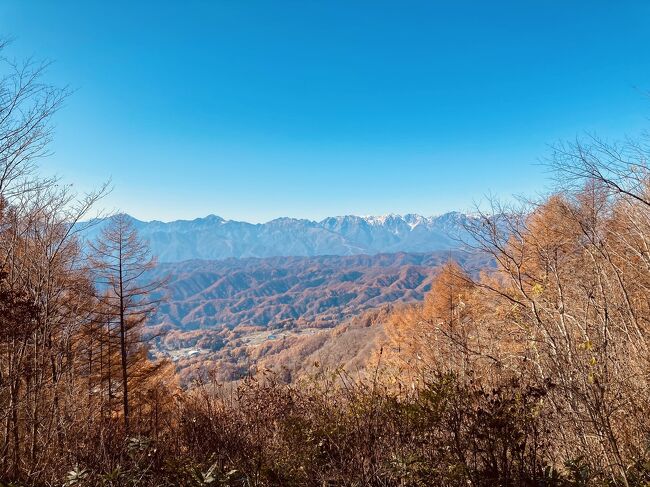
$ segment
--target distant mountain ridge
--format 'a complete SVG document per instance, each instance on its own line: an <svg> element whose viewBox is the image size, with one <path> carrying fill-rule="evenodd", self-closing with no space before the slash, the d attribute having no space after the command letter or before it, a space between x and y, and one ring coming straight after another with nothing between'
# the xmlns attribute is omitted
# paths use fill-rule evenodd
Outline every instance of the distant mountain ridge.
<svg viewBox="0 0 650 487"><path fill-rule="evenodd" d="M131 217L141 237L148 241L153 253L162 262L177 262L194 259L216 260L230 258L291 256L350 255L401 252L428 252L460 248L459 240L465 236L465 225L472 217L460 212L451 212L439 216L425 217L418 214L374 216L356 216L350 215L326 218L320 221L283 217L259 224L224 219L215 215L189 220L180 220L169 222L154 221L144 222ZM104 222L100 222L85 232L87 238L95 238Z"/></svg>
<svg viewBox="0 0 650 487"><path fill-rule="evenodd" d="M168 276L166 303L161 303L157 315L150 321L157 324L168 324L177 329L212 329L224 326L250 325L268 327L291 321L300 326L333 326L346 318L387 303L417 301L422 299L437 267L451 258L464 262L468 257L465 253L440 251L426 254L401 253L343 256L285 257L230 259L208 261L198 260L160 264L153 272L154 277Z"/></svg>

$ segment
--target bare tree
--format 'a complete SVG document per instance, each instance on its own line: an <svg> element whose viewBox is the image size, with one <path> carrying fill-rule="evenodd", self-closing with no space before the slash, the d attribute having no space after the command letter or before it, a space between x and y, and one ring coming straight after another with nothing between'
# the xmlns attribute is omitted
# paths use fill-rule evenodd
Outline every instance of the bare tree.
<svg viewBox="0 0 650 487"><path fill-rule="evenodd" d="M607 189L610 194L614 194L631 201L650 207L650 188L648 183L650 176L650 134L636 140L628 138L621 143L610 143L593 135L585 141L579 139L574 142L556 144L549 165L557 176L557 180L561 186L570 190L580 189L588 181L598 184Z"/></svg>
<svg viewBox="0 0 650 487"><path fill-rule="evenodd" d="M42 78L48 66L47 62L37 62L31 59L21 62L0 55L0 196L6 199L25 192L26 188L37 186L40 181L32 177L35 168L34 160L47 154L52 132L51 117L59 109L69 93L68 89L55 87L43 82ZM0 54L6 48L7 41L0 41Z"/></svg>

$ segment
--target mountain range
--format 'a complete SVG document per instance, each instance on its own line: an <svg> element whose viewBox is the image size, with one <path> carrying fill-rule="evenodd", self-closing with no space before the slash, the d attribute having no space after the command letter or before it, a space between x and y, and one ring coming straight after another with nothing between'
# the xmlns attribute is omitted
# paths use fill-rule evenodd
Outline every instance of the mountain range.
<svg viewBox="0 0 650 487"><path fill-rule="evenodd" d="M344 256L290 257L231 259L206 261L193 260L176 263L162 263L153 271L156 277L167 276L167 295L151 322L169 325L173 328L186 330L245 325L273 327L289 323L299 326L328 327L362 311L388 303L421 300L427 291L436 268L451 257L479 269L483 264L467 262L469 255L456 251L438 251L424 254L402 253Z"/></svg>
<svg viewBox="0 0 650 487"><path fill-rule="evenodd" d="M170 222L152 221L145 222L130 217L140 236L148 241L152 252L160 262L177 262L194 259L214 260L232 258L291 256L348 255L406 252L428 252L460 248L459 239L466 237L465 226L472 217L458 212L452 212L430 218L415 214L360 217L351 215L326 218L320 221L289 218L280 218L264 223L257 224L224 219L214 215L192 220L179 220ZM99 220L84 232L87 238L95 238L107 220Z"/></svg>
<svg viewBox="0 0 650 487"><path fill-rule="evenodd" d="M457 211L435 217L426 217L414 214L359 217L351 215L325 218L319 221L289 218L281 218L259 224L228 220L212 215L194 220L160 221L141 221L129 216L140 237L147 242L160 264L147 276L166 280L160 305L147 324L146 338L152 346L152 353L172 358L185 381L198 371L212 369L219 371L220 380L230 380L248 373L252 364L265 364L272 367L294 363L295 372L306 367L319 354L318 362L327 363L323 356L349 357L341 362L353 364L381 333L383 314L379 313L371 328L360 317L394 305L423 300L438 267L452 257L472 270L488 265L478 254L463 252L461 242L469 240L466 228L473 223L473 217ZM81 224L83 238L95 239L109 219L101 219ZM343 325L354 319L361 319L362 326Z"/></svg>

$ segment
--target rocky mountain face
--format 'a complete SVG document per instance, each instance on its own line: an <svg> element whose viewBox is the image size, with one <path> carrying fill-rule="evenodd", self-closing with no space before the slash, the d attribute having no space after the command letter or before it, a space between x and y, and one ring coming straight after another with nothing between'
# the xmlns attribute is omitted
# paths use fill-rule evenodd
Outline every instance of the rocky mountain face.
<svg viewBox="0 0 650 487"><path fill-rule="evenodd" d="M189 221L181 220L166 223L158 221L145 222L133 219L134 224L141 236L149 242L153 254L157 256L160 262L177 262L193 259L211 260L233 258L288 256L349 255L400 252L429 252L459 248L459 239L465 238L464 226L470 217L461 213L454 212L435 217L425 217L415 214L374 217L345 216L325 218L321 221L287 218L279 218L260 225L224 219L214 215ZM104 223L100 221L85 232L88 239L96 236Z"/></svg>

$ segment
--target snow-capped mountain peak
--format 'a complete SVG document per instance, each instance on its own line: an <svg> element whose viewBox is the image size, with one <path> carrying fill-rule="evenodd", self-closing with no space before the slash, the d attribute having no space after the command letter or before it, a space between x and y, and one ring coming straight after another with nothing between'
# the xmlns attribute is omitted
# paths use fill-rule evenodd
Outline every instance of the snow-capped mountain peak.
<svg viewBox="0 0 650 487"><path fill-rule="evenodd" d="M265 223L257 224L225 219L215 215L189 220L179 220L166 223L158 221L146 222L133 219L140 235L149 242L152 252L162 261L172 262L193 259L214 259L252 257L338 255L371 254L397 252L424 252L453 249L459 247L458 238L464 235L464 222L468 217L462 213L454 212L434 217L426 217L418 214L369 216L344 215L316 221L283 217ZM95 238L102 224L93 226L86 233L88 238Z"/></svg>

